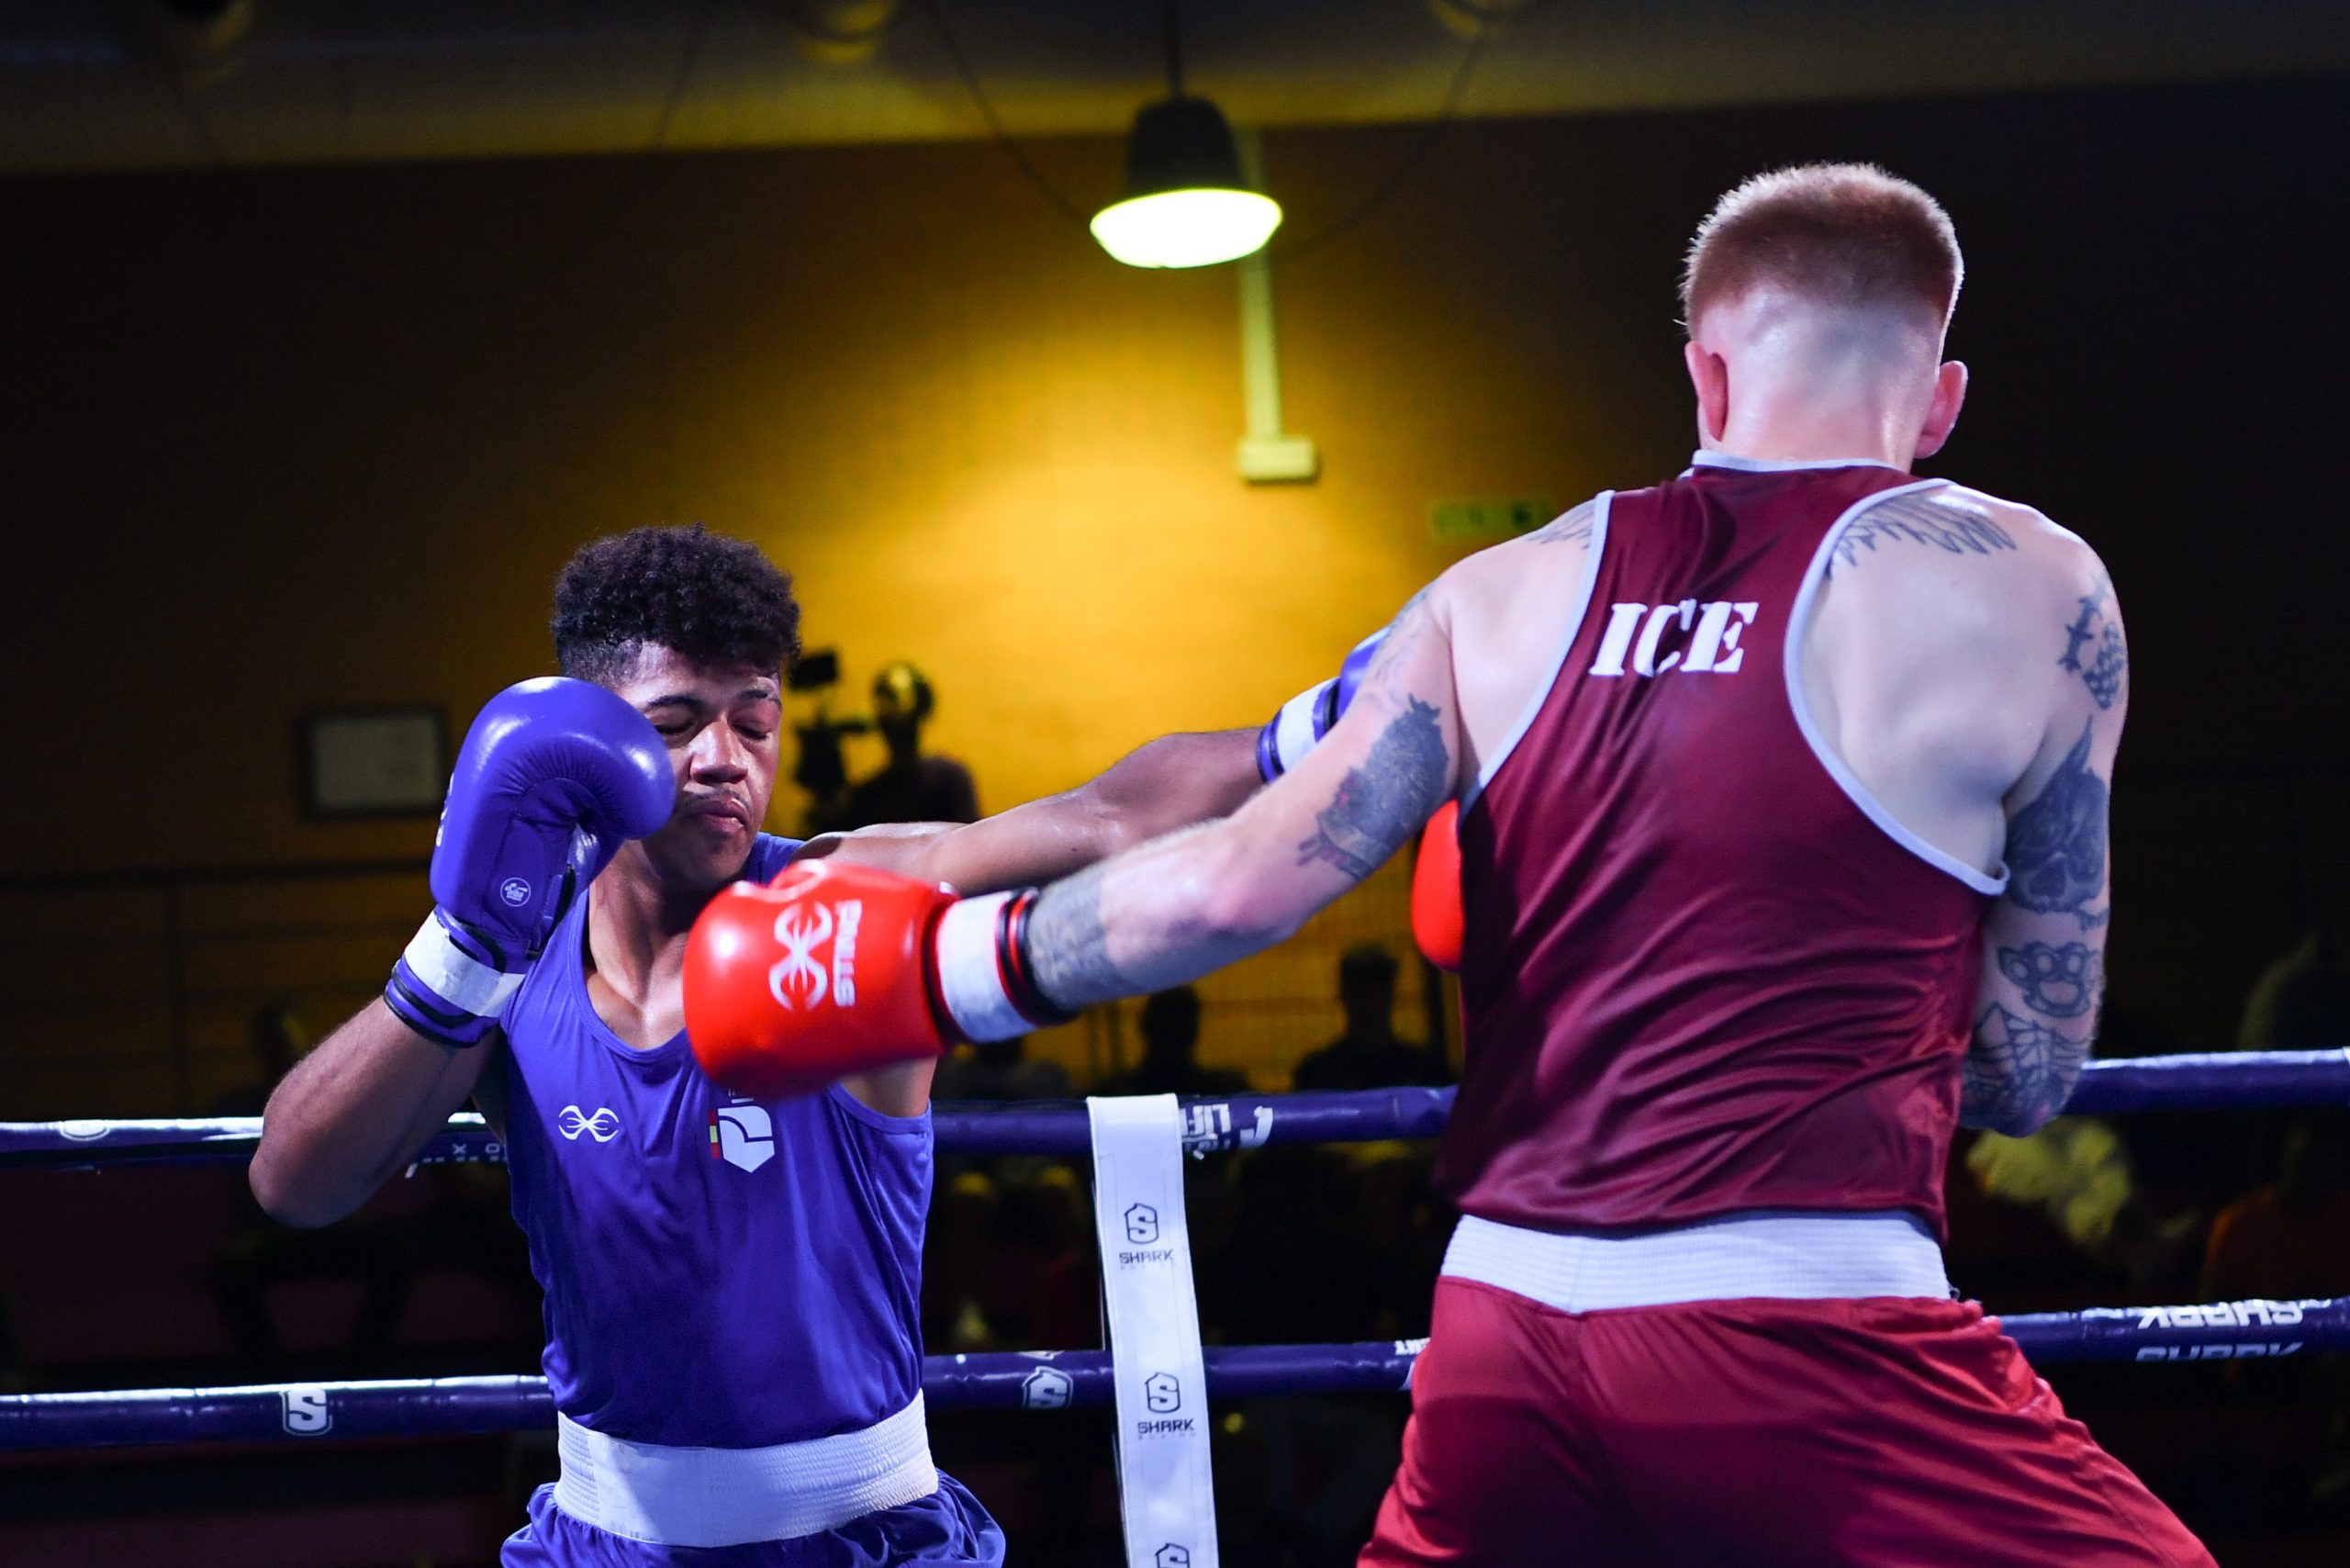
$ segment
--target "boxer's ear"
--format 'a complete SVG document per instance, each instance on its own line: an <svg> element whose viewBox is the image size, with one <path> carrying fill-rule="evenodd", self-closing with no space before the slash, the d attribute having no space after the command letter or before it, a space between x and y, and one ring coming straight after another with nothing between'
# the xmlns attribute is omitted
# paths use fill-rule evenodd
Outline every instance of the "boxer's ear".
<svg viewBox="0 0 2350 1568"><path fill-rule="evenodd" d="M1684 361L1696 399L1700 445L1710 447L1719 442L1726 428L1729 395L1729 374L1726 361L1694 340L1684 343Z"/></svg>
<svg viewBox="0 0 2350 1568"><path fill-rule="evenodd" d="M1914 456L1918 459L1930 458L1942 449L1956 424L1968 385L1968 371L1963 362L1953 360L1941 364L1936 374L1934 390L1929 404Z"/></svg>

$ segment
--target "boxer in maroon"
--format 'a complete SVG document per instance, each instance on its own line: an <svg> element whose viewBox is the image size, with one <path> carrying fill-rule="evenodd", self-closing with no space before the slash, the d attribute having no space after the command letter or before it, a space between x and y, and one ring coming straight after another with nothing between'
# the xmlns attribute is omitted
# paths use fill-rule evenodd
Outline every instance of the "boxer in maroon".
<svg viewBox="0 0 2350 1568"><path fill-rule="evenodd" d="M1698 230L1683 290L1700 450L1679 479L1586 502L1545 529L1458 565L1401 611L1336 727L1232 817L1144 846L1043 890L936 908L949 894L841 879L789 896L863 899L858 1017L778 1018L762 1043L812 1062L845 1027L875 1055L934 1053L944 1029L982 1039L1096 1002L1164 988L1277 941L1380 865L1446 801L1459 801L1466 1069L1436 1174L1463 1215L1446 1259L1403 1459L1364 1564L1915 1566L2210 1564L2209 1552L2075 1421L1979 1306L1953 1301L1943 1270L1942 1169L1956 1125L2025 1135L2065 1104L2094 1036L2110 905L2107 803L2128 695L2128 652L2110 584L2090 547L2032 509L1910 471L1942 447L1959 414L1967 372L1941 355L1962 267L1949 219L1924 191L1867 166L1785 169L1731 191Z"/></svg>

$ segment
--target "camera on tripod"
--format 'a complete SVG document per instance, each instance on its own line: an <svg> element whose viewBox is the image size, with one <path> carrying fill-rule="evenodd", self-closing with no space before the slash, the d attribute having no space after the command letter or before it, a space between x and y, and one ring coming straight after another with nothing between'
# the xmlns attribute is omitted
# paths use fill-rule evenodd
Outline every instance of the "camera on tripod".
<svg viewBox="0 0 2350 1568"><path fill-rule="evenodd" d="M834 717L822 694L838 686L840 678L837 651L829 648L805 653L787 676L786 687L791 692L818 694L816 711L807 722L793 724L800 752L791 779L812 798L809 816L811 826L837 814L845 802L849 781L843 744L844 736L868 733L875 727L871 717L862 713Z"/></svg>

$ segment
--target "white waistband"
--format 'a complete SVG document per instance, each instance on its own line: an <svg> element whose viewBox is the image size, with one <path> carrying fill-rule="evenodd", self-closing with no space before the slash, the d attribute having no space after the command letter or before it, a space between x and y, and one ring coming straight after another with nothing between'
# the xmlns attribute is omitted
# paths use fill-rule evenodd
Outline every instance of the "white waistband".
<svg viewBox="0 0 2350 1568"><path fill-rule="evenodd" d="M682 1547L722 1547L791 1539L837 1528L865 1515L932 1495L939 1484L927 1445L923 1402L919 1394L907 1407L865 1429L758 1449L688 1448L639 1443L599 1433L558 1414L558 1443L562 1467L553 1497L559 1509L582 1523L630 1540Z"/></svg>
<svg viewBox="0 0 2350 1568"><path fill-rule="evenodd" d="M1948 1298L1950 1290L1938 1244L1917 1218L1905 1211L1852 1214L1757 1213L1633 1236L1543 1233L1464 1215L1454 1232L1442 1266L1444 1275L1486 1283L1569 1313L1744 1298L1822 1299L1887 1296Z"/></svg>

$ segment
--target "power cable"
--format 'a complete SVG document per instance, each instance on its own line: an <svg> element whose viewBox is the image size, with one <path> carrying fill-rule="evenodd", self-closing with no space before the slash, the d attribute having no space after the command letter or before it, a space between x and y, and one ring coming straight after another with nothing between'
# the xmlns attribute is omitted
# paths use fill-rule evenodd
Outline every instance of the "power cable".
<svg viewBox="0 0 2350 1568"><path fill-rule="evenodd" d="M1091 216L1067 198L1044 174L1009 135L951 28L938 0L922 0L923 9L930 18L949 62L994 141L1023 177L1064 218L1081 226L1089 224Z"/></svg>
<svg viewBox="0 0 2350 1568"><path fill-rule="evenodd" d="M680 50L647 141L632 155L629 167L573 242L546 262L498 281L494 286L438 289L376 284L372 287L383 296L441 302L509 299L548 284L574 267L606 239L648 183L691 85L722 0L702 0L688 36ZM231 166L193 89L179 73L166 71L167 86L190 124L207 162L220 170Z"/></svg>
<svg viewBox="0 0 2350 1568"><path fill-rule="evenodd" d="M508 297L516 296L552 282L581 261L604 240L648 185L692 82L722 0L704 0L680 54L649 140L633 157L628 172L573 246L543 265L492 292Z"/></svg>
<svg viewBox="0 0 2350 1568"><path fill-rule="evenodd" d="M1426 123L1384 178L1352 207L1313 235L1288 245L1275 244L1268 248L1269 260L1281 263L1314 253L1351 230L1393 196L1417 171L1439 136L1450 124L1492 38L1498 31L1505 14L1480 6L1461 6L1455 0L1456 7L1482 18L1479 29L1466 49L1433 118ZM1505 14L1516 20L1533 6Z"/></svg>

